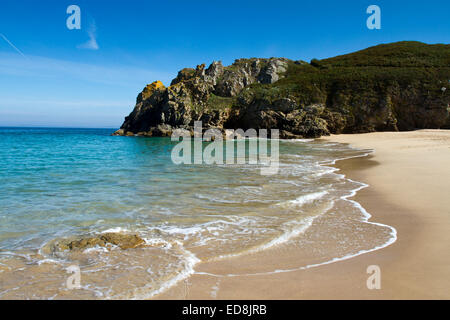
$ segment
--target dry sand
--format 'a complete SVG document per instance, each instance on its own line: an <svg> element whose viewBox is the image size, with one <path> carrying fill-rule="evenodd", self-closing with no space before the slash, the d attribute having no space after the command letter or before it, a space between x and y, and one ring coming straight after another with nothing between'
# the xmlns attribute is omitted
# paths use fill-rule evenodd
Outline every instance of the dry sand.
<svg viewBox="0 0 450 320"><path fill-rule="evenodd" d="M411 132L390 132L331 136L323 139L349 144L355 147L375 149L374 153L367 157L339 161L336 166L351 179L367 183L371 186L360 191L354 197L372 216L371 220L395 227L398 233L398 240L388 247L349 259L309 269L290 272L252 276L226 277L212 276L204 273L223 274L233 272L250 273L264 265L274 265L278 260L289 259L296 261L308 258L299 256L283 256L283 252L273 255L249 255L222 261L201 263L196 266L196 273L155 298L160 299L450 299L450 131L440 130L422 130ZM366 285L368 275L365 271L369 265L378 265L381 270L381 290L369 290Z"/></svg>

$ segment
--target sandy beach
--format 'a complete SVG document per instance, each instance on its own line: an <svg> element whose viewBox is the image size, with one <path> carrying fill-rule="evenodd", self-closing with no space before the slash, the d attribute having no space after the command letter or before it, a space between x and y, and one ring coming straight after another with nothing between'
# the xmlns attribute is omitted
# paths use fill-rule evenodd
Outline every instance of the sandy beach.
<svg viewBox="0 0 450 320"><path fill-rule="evenodd" d="M360 203L372 216L370 221L389 225L397 230L397 241L384 248L344 260L297 271L258 273L262 266L272 267L281 262L291 265L307 261L309 257L305 254L296 254L293 250L250 254L220 261L204 262L196 265L194 274L154 298L159 299L450 299L450 293L450 165L450 131L440 130L422 130L410 132L385 132L364 134L338 135L322 138L334 142L349 143L352 147L375 150L370 156L339 161L335 164L347 178L366 183L370 186L360 190L353 199ZM366 271L369 265L378 265L381 271L381 290L369 290L366 285L368 275ZM240 276L228 276L231 272Z"/></svg>

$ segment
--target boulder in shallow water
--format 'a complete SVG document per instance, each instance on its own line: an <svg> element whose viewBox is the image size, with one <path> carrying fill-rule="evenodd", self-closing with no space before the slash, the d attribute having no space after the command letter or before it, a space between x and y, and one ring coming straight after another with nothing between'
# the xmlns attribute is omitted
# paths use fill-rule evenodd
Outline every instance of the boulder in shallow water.
<svg viewBox="0 0 450 320"><path fill-rule="evenodd" d="M100 239L106 242L106 243L110 243L118 246L122 249L124 249L135 248L144 244L146 243L143 239L136 235L131 235L116 233L106 233L101 235Z"/></svg>
<svg viewBox="0 0 450 320"><path fill-rule="evenodd" d="M96 246L105 247L109 244L118 246L122 249L127 249L139 247L145 244L145 241L137 235L133 235L116 233L105 233L97 236L91 237L84 237L79 239L73 240L64 240L57 242L54 246L54 251L78 250L82 250L94 247Z"/></svg>

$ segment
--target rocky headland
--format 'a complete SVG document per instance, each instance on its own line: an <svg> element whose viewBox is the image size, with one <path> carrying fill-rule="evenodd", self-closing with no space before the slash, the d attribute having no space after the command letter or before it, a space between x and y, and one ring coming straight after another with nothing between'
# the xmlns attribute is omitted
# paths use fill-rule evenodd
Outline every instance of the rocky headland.
<svg viewBox="0 0 450 320"><path fill-rule="evenodd" d="M220 61L215 61L207 67L203 64L181 70L168 88L159 81L148 84L138 96L134 109L114 135L133 136L170 136L174 129L181 128L193 131L194 121L203 121L203 128L234 129L280 129L280 138L309 138L341 133L358 133L378 131L402 131L429 128L450 128L450 45L441 44L431 45L418 42L398 42L373 47L353 53L323 60L313 59L310 63L299 60L295 61L284 58L258 59L238 59L232 65L224 67Z"/></svg>

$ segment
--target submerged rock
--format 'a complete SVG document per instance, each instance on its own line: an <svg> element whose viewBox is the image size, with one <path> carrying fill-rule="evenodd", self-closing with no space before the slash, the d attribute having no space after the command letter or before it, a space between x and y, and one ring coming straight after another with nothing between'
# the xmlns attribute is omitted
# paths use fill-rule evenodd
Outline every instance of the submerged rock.
<svg viewBox="0 0 450 320"><path fill-rule="evenodd" d="M106 234L102 234L100 238L106 242L106 243L110 243L120 247L122 249L124 249L135 248L144 244L146 243L143 239L136 235L130 235L115 233L104 233Z"/></svg>
<svg viewBox="0 0 450 320"><path fill-rule="evenodd" d="M79 239L71 240L63 240L56 242L53 246L53 251L80 250L82 250L98 246L101 247L105 247L109 245L114 245L124 249L136 248L141 246L145 244L145 241L137 235L133 235L117 233L105 233L97 236L91 237L83 237Z"/></svg>

